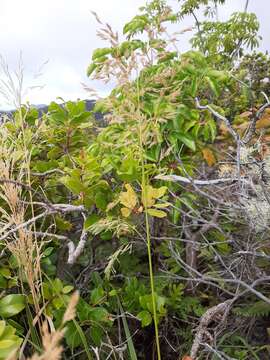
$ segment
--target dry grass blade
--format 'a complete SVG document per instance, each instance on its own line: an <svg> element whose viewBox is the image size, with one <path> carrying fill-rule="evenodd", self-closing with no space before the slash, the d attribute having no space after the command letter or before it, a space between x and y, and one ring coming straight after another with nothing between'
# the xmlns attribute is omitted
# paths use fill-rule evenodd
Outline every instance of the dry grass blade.
<svg viewBox="0 0 270 360"><path fill-rule="evenodd" d="M79 292L77 291L75 291L72 295L70 299L70 301L66 310L63 317L62 324L64 324L69 321L75 318L76 312L76 306L79 300Z"/></svg>
<svg viewBox="0 0 270 360"><path fill-rule="evenodd" d="M63 349L62 345L60 343L64 336L65 331L64 324L69 321L74 319L76 315L76 306L79 300L79 292L75 291L72 295L70 299L69 303L63 317L62 324L61 328L54 331L49 331L48 321L44 321L42 325L42 342L44 350L42 354L35 354L28 360L60 360Z"/></svg>
<svg viewBox="0 0 270 360"><path fill-rule="evenodd" d="M64 335L64 329L55 331L55 332L50 333L48 326L48 323L45 321L42 326L42 341L44 349L43 353L39 355L38 354L34 354L29 360L59 360L61 359L61 355L63 351L63 347L60 345L60 341L61 341Z"/></svg>

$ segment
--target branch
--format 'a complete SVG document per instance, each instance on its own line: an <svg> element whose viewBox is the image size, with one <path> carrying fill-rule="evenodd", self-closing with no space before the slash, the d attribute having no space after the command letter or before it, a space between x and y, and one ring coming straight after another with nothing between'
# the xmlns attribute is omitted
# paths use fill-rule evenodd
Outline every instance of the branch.
<svg viewBox="0 0 270 360"><path fill-rule="evenodd" d="M48 202L44 202L32 201L31 203L29 202L23 201L23 203L37 205L37 206L41 206L48 210L49 211L66 213L71 212L81 212L85 211L85 207L82 205L63 204L59 203L60 204L55 204Z"/></svg>
<svg viewBox="0 0 270 360"><path fill-rule="evenodd" d="M214 116L225 123L229 131L234 138L237 143L238 143L240 139L238 133L233 129L229 120L224 116L220 114L216 111L210 106L208 105L204 106L200 105L199 99L197 98L195 98L196 107L201 110L207 110L211 112Z"/></svg>
<svg viewBox="0 0 270 360"><path fill-rule="evenodd" d="M53 173L59 173L63 175L66 173L60 169L56 169L58 168L54 169L48 170L44 172L32 172L31 175L35 176L39 176L41 177L49 175Z"/></svg>
<svg viewBox="0 0 270 360"><path fill-rule="evenodd" d="M6 183L13 184L17 186L25 188L29 191L33 191L33 190L29 185L19 182L15 180L9 179L4 179L0 178L0 184L4 184Z"/></svg>
<svg viewBox="0 0 270 360"><path fill-rule="evenodd" d="M205 314L201 317L199 326L198 326L194 341L191 350L190 357L195 360L201 344L203 340L204 336L208 331L207 329L210 322L214 320L219 320L217 319L221 316L222 316L223 320L228 312L228 311L233 300L228 300L226 301L208 309Z"/></svg>
<svg viewBox="0 0 270 360"><path fill-rule="evenodd" d="M250 141L256 130L256 124L257 122L261 117L266 109L270 107L270 103L269 101L263 105L255 114L252 119L247 132L245 136L244 135L243 143L246 144Z"/></svg>
<svg viewBox="0 0 270 360"><path fill-rule="evenodd" d="M8 231L2 236L0 237L0 241L2 241L9 237L8 236L12 234L18 230L27 226L33 223L39 219L48 215L48 211L46 211L30 219L25 222L18 225L14 228Z"/></svg>
<svg viewBox="0 0 270 360"><path fill-rule="evenodd" d="M186 178L181 176L175 175L158 175L154 177L156 178L155 179L167 181L178 182L180 182L188 184L192 184L200 186L203 186L216 185L229 182L233 182L238 180L238 178L224 178L208 180L194 180ZM246 181L246 179L241 179L244 181Z"/></svg>
<svg viewBox="0 0 270 360"><path fill-rule="evenodd" d="M84 249L86 242L88 234L88 233L83 227L81 234L79 242L76 248L74 244L71 240L68 244L69 254L67 262L69 264L74 264L77 259L81 254ZM85 216L83 212L82 214L84 221L86 217Z"/></svg>
<svg viewBox="0 0 270 360"><path fill-rule="evenodd" d="M248 9L249 4L249 0L246 0L244 11L246 14Z"/></svg>
<svg viewBox="0 0 270 360"><path fill-rule="evenodd" d="M80 212L84 211L84 206L78 206L66 204L50 204L40 203L36 202L36 204L42 205L48 210L46 210L42 213L33 217L25 222L20 224L8 231L1 237L0 236L0 241L5 240L7 237L15 232L20 229L26 227L31 224L42 218L46 217L47 215L51 215L56 213L59 212L67 213L68 212L74 212L78 211Z"/></svg>
<svg viewBox="0 0 270 360"><path fill-rule="evenodd" d="M46 232L36 231L32 231L33 234L39 237L44 237L42 238L48 237L52 237L62 241L67 240L68 240L70 239L66 236L52 233Z"/></svg>

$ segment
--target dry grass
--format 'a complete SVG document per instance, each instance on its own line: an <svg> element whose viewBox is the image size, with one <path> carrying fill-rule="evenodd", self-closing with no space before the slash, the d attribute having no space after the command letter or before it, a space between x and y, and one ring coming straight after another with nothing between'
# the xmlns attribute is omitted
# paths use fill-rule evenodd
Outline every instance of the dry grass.
<svg viewBox="0 0 270 360"><path fill-rule="evenodd" d="M64 314L61 327L57 330L50 330L47 321L44 321L42 325L42 334L43 354L35 354L28 360L57 360L61 359L61 355L63 351L63 347L60 343L63 338L65 330L64 326L66 322L70 321L74 319L76 315L76 306L78 302L79 298L79 294L76 290L71 297L70 301Z"/></svg>
<svg viewBox="0 0 270 360"><path fill-rule="evenodd" d="M0 207L1 219L1 236L4 240L7 249L15 256L21 271L21 282L27 281L33 298L36 314L40 311L39 303L40 293L40 286L41 270L40 266L42 243L38 243L31 230L31 226L27 227L22 225L26 222L28 209L24 205L24 199L28 194L28 186L24 184L24 170L26 167L25 159L17 154L15 150L11 147L8 149L2 145L0 149L0 170L1 176L0 193L0 197L3 201L2 207Z"/></svg>

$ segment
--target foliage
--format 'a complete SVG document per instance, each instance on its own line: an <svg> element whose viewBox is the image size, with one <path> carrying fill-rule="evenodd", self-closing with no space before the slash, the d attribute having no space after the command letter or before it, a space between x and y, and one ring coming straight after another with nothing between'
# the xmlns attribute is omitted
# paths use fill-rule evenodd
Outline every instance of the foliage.
<svg viewBox="0 0 270 360"><path fill-rule="evenodd" d="M258 350L249 344L249 331L238 325L243 316L263 318L269 316L268 287L256 276L263 273L267 275L266 262L269 250L267 229L263 235L252 226L244 211L254 193L261 200L264 192L259 188L258 167L267 179L269 117L266 107L260 112L269 94L269 57L260 53L245 54L246 48L255 49L258 44L258 22L255 15L247 12L233 14L227 22L208 20L225 1L189 0L179 2L177 9L171 8L164 0L153 0L140 9L140 13L123 27L123 41L95 15L102 28L98 35L109 44L94 51L87 72L92 79L117 82L109 96L97 102L93 111L87 111L83 101L50 104L47 112L40 117L37 110L27 105L21 105L9 120L0 124L0 203L1 217L0 318L0 342L8 340L6 354L18 348L24 338L25 355L38 351L32 359L42 359L50 356L87 359L95 358L155 358L178 359L193 350L194 339L201 326L197 322L212 308L231 299L233 310L228 313L228 329L219 314L208 323L203 337L207 344L211 334L218 349L210 355L210 345L201 352L200 359L213 358L220 353L245 359L267 353L262 339ZM177 40L169 36L165 26L180 22L184 16L195 14L202 6L206 21L196 23L197 29L191 41L191 51L179 53ZM202 182L220 181L226 177L232 178L232 183L202 189L194 179L200 178ZM242 142L251 127L249 121L257 117L251 144ZM256 286L261 295L260 300L245 295ZM101 113L106 121L106 128L95 120L95 112ZM256 180L241 198L249 178ZM234 183L240 175L246 182ZM182 179L183 183L171 182L172 178ZM243 135L241 144L232 142ZM66 347L58 345L62 339Z"/></svg>
<svg viewBox="0 0 270 360"><path fill-rule="evenodd" d="M5 359L14 352L14 350L18 349L21 343L22 343L22 339L18 336L15 334L16 330L16 329L6 323L6 321L2 320L0 322L0 359Z"/></svg>

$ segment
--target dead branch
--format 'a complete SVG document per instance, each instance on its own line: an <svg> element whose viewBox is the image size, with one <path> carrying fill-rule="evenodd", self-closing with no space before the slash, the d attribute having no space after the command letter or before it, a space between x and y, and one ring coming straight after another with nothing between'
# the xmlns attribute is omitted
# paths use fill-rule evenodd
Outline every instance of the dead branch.
<svg viewBox="0 0 270 360"><path fill-rule="evenodd" d="M208 180L195 180L180 176L176 175L159 175L155 176L155 179L167 181L178 182L189 184L194 184L198 186L205 186L218 185L224 183L229 183L233 182L238 181L238 178L224 178ZM243 178L240 179L245 182L247 181L247 180Z"/></svg>
<svg viewBox="0 0 270 360"><path fill-rule="evenodd" d="M232 128L231 123L226 117L220 114L216 111L210 106L208 105L202 106L200 103L198 98L195 98L196 107L201 110L207 110L211 112L214 116L225 123L229 131L235 140L235 141L237 144L240 140L238 133Z"/></svg>
<svg viewBox="0 0 270 360"><path fill-rule="evenodd" d="M256 126L257 122L261 117L266 109L270 107L270 103L269 101L262 106L259 109L253 116L251 120L251 122L248 128L247 132L242 141L243 141L244 144L247 144L252 138L256 130Z"/></svg>
<svg viewBox="0 0 270 360"><path fill-rule="evenodd" d="M70 264L74 264L77 259L81 254L84 249L86 242L88 234L88 233L83 227L81 234L79 242L76 248L75 247L74 243L71 241L68 243L68 247L69 251L68 259L67 263ZM83 218L85 221L85 217L86 218L84 213L82 213Z"/></svg>
<svg viewBox="0 0 270 360"><path fill-rule="evenodd" d="M199 351L200 346L203 341L204 337L207 333L210 322L220 320L220 317L224 320L226 316L227 315L231 304L232 304L232 300L228 300L226 301L208 309L205 314L201 317L200 321L193 343L191 350L190 355L193 360L196 360L198 351Z"/></svg>
<svg viewBox="0 0 270 360"><path fill-rule="evenodd" d="M56 169L58 168L54 169L51 169L44 172L32 172L31 175L35 176L42 177L53 174L54 173L58 173L62 175L63 175L66 173L60 169Z"/></svg>
<svg viewBox="0 0 270 360"><path fill-rule="evenodd" d="M204 224L199 230L194 233L191 232L189 228L184 226L184 231L186 235L191 242L190 243L186 243L185 247L186 257L186 263L189 267L190 268L196 271L197 269L198 255L198 251L200 244L200 240L203 235L212 228L217 226L216 224L218 216L218 213L219 209L216 209L216 210L210 222ZM186 287L187 291L192 292L194 292L194 284L192 281L188 281Z"/></svg>

